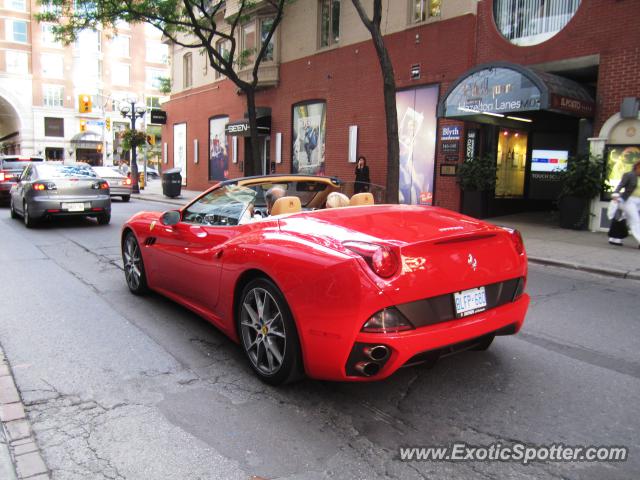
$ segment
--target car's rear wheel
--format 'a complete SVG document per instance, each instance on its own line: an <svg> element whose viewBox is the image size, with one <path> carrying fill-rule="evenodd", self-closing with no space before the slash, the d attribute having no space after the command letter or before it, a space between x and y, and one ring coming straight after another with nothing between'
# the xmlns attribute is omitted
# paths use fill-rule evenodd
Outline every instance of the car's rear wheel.
<svg viewBox="0 0 640 480"><path fill-rule="evenodd" d="M495 337L495 335L488 335L480 340L476 345L472 347L472 350L477 351L485 351L489 349Z"/></svg>
<svg viewBox="0 0 640 480"><path fill-rule="evenodd" d="M126 234L122 247L122 255L126 281L129 288L132 293L139 295L146 293L148 289L145 270L139 245L134 235L130 232Z"/></svg>
<svg viewBox="0 0 640 480"><path fill-rule="evenodd" d="M29 211L28 203L24 201L23 208L23 217L24 223L27 228L32 228L36 225L36 221L31 215Z"/></svg>
<svg viewBox="0 0 640 480"><path fill-rule="evenodd" d="M11 218L15 219L19 218L17 211L16 211L14 206L13 199L11 199L10 202L10 212Z"/></svg>
<svg viewBox="0 0 640 480"><path fill-rule="evenodd" d="M278 385L296 380L302 376L302 364L300 346L296 326L284 296L273 282L265 278L257 278L248 283L244 288L240 297L237 309L238 330L240 335L242 346L252 368L261 380L272 385Z"/></svg>
<svg viewBox="0 0 640 480"><path fill-rule="evenodd" d="M130 195L123 195L121 198L123 202L129 202L130 200Z"/></svg>
<svg viewBox="0 0 640 480"><path fill-rule="evenodd" d="M106 225L110 223L111 218L111 214L110 213L106 213L97 216L97 220L99 225Z"/></svg>

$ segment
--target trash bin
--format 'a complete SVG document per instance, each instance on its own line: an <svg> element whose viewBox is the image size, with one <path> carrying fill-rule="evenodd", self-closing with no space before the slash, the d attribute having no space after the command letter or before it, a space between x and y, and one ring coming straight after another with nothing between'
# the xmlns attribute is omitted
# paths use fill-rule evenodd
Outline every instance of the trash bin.
<svg viewBox="0 0 640 480"><path fill-rule="evenodd" d="M163 194L168 197L172 198L180 196L181 192L181 184L182 180L181 173L181 168L175 168L164 171L162 177L162 186Z"/></svg>

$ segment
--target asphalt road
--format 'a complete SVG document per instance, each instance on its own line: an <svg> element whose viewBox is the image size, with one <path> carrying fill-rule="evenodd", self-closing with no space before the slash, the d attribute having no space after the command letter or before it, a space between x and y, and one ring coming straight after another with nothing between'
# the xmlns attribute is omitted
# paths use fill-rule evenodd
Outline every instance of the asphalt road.
<svg viewBox="0 0 640 480"><path fill-rule="evenodd" d="M520 335L498 338L488 352L467 352L441 360L434 368L406 368L386 381L364 385L307 380L278 390L260 383L250 371L238 347L211 326L188 311L156 295L139 298L128 293L121 267L118 238L121 224L135 211L169 209L163 204L131 200L131 204L114 202L112 224L103 227L90 220L63 221L28 231L21 222L10 219L8 209L0 208L0 341L11 363L34 429L54 479L246 479L253 475L269 478L326 478L633 479L640 478L640 283L531 265L528 289L533 301L525 326ZM630 448L630 459L623 463L536 463L528 465L506 462L400 462L399 447L444 445L462 441L472 445L508 444L622 445Z"/></svg>

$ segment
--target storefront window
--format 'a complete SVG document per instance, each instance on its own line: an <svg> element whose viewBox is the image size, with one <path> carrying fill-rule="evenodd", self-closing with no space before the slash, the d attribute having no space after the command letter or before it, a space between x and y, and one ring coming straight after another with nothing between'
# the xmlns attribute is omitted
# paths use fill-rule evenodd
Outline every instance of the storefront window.
<svg viewBox="0 0 640 480"><path fill-rule="evenodd" d="M514 44L522 46L534 45L546 41L564 28L571 19L580 5L581 0L494 0L494 16L497 27L504 37Z"/></svg>
<svg viewBox="0 0 640 480"><path fill-rule="evenodd" d="M326 120L326 106L325 102L313 102L309 103L299 104L293 107L292 173L300 173L316 175L323 175L325 166L325 142Z"/></svg>
<svg viewBox="0 0 640 480"><path fill-rule="evenodd" d="M607 179L607 183L611 188L612 192L620 182L624 174L631 171L634 163L640 161L640 145L608 145L605 152L606 159L609 173Z"/></svg>
<svg viewBox="0 0 640 480"><path fill-rule="evenodd" d="M496 158L497 174L495 193L495 198L505 198L522 197L524 194L524 185L527 154L527 142L528 136L526 132L513 130L501 129L499 135L497 159Z"/></svg>
<svg viewBox="0 0 640 480"><path fill-rule="evenodd" d="M433 17L439 17L441 13L441 0L412 0L413 12L412 18L414 23L421 22Z"/></svg>
<svg viewBox="0 0 640 480"><path fill-rule="evenodd" d="M228 116L220 117L209 119L209 180L223 180L229 177L229 139L225 132L225 128L229 120Z"/></svg>

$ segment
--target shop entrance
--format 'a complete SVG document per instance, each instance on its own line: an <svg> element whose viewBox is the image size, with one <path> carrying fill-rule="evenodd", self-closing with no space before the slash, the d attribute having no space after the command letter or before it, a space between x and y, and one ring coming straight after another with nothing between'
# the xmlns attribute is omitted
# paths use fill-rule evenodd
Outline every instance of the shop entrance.
<svg viewBox="0 0 640 480"><path fill-rule="evenodd" d="M525 172L527 161L527 146L528 134L524 131L505 129L500 129L499 134L496 163L497 173L495 192L495 198L523 198L525 191Z"/></svg>

